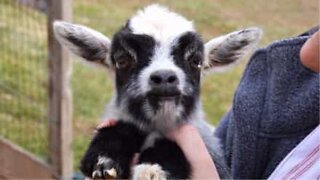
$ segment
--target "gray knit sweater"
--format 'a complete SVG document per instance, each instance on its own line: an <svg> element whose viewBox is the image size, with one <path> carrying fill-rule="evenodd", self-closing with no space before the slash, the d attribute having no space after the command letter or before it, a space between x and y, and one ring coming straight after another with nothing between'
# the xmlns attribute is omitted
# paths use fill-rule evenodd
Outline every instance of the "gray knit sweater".
<svg viewBox="0 0 320 180"><path fill-rule="evenodd" d="M276 42L265 48L257 51L251 59L246 69L234 96L233 107L220 123L216 131L216 135L221 138L227 163L230 167L233 178L242 179L249 179L267 178L286 155L310 132L319 124L319 74L311 71L302 65L299 58L299 51L309 35L305 34L301 36Z"/></svg>

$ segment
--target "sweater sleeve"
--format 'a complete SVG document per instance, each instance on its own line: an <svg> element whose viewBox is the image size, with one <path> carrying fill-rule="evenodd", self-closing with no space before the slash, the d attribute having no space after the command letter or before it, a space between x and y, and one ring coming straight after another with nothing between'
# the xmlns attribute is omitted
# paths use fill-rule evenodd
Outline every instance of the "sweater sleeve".
<svg viewBox="0 0 320 180"><path fill-rule="evenodd" d="M248 64L234 96L232 108L221 121L216 130L215 135L220 138L227 163L231 170L233 178L240 179L253 179L267 178L283 158L313 129L319 124L319 74L310 71L302 65L299 58L299 54L301 47L308 38L308 36L301 36L275 42L263 49L258 50L252 57Z"/></svg>

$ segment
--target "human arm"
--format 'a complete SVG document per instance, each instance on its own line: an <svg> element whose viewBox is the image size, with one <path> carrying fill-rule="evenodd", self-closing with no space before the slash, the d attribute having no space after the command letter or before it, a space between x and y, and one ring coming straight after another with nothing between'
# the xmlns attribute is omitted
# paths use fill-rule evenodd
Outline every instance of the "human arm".
<svg viewBox="0 0 320 180"><path fill-rule="evenodd" d="M191 125L185 125L181 126L168 134L169 138L175 141L180 147L184 153L190 163L191 164L193 173L192 176L193 179L219 179L219 174L218 176L217 170L212 160L210 155L207 150L205 145L199 133L196 128Z"/></svg>
<svg viewBox="0 0 320 180"><path fill-rule="evenodd" d="M319 73L320 71L320 58L319 54L320 46L319 44L320 32L318 31L312 35L305 43L301 49L300 52L300 59L302 64L306 67L314 71Z"/></svg>

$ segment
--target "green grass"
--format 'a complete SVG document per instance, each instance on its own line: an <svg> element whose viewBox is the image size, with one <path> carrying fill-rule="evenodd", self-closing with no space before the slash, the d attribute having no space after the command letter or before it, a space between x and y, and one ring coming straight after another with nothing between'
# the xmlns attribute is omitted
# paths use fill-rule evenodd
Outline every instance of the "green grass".
<svg viewBox="0 0 320 180"><path fill-rule="evenodd" d="M0 134L45 159L48 152L47 145L47 75L47 46L46 19L44 15L28 8L14 5L11 0L0 0ZM275 40L297 35L317 24L317 1L291 0L227 0L223 1L215 0L178 0L174 1L164 0L157 1L143 0L136 1L118 0L74 0L73 9L74 22L87 25L102 32L110 37L136 10L152 2L166 5L194 21L196 28L202 34L204 41L220 35L238 29L251 26L258 26L264 29L264 35L260 46L264 46ZM105 104L111 97L113 80L109 73L92 67L87 67L75 60L72 80L74 108L74 139L73 143L74 155L74 165L76 169L87 146L94 128L99 122ZM235 68L225 73L207 75L203 80L201 97L209 121L215 124L231 106L233 93L238 83L246 63L245 62Z"/></svg>
<svg viewBox="0 0 320 180"><path fill-rule="evenodd" d="M48 151L47 144L47 93L46 89L47 85L47 67L45 59L47 55L46 46L46 25L45 27L46 20L44 16L30 9L19 6L12 5L12 1L2 0L0 2L0 65L0 135L1 135L11 140L42 157L45 159ZM32 28L36 28L36 31L32 31Z"/></svg>

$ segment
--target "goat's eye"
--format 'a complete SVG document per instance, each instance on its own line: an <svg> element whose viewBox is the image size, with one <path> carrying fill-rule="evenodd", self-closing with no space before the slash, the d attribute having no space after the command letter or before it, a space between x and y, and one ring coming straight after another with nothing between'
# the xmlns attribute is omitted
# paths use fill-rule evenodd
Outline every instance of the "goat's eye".
<svg viewBox="0 0 320 180"><path fill-rule="evenodd" d="M200 70L201 66L201 62L202 64L201 59L199 56L195 55L194 55L190 57L189 60L190 65L195 68L199 68Z"/></svg>
<svg viewBox="0 0 320 180"><path fill-rule="evenodd" d="M122 57L124 58L119 58L116 62L116 67L117 69L121 69L128 68L131 64L131 59L127 57Z"/></svg>

